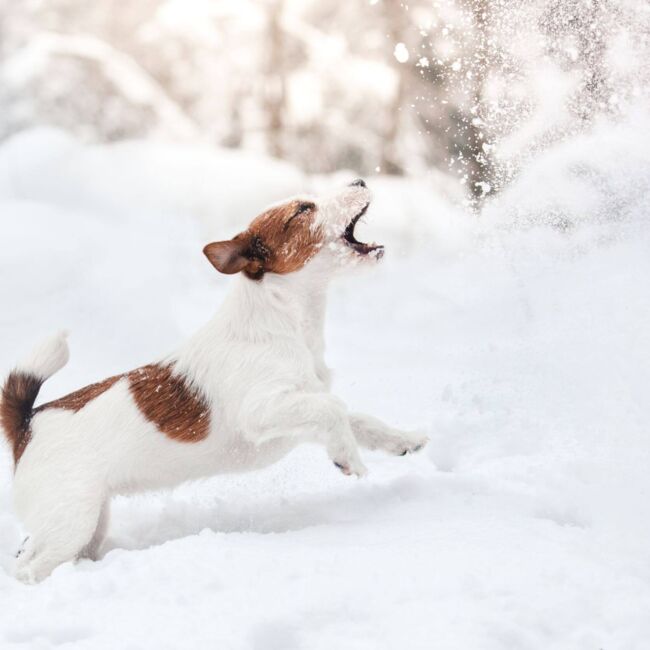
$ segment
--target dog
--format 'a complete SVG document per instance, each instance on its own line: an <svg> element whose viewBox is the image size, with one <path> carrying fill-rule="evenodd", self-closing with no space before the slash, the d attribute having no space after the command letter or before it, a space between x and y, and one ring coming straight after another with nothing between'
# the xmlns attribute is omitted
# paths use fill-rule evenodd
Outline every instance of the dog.
<svg viewBox="0 0 650 650"><path fill-rule="evenodd" d="M359 454L359 447L401 455L419 450L428 441L424 435L391 428L374 417L350 412L342 401L330 393L330 373L324 362L324 322L328 282L336 272L354 265L378 263L385 247L356 240L354 227L370 206L371 194L363 180L358 179L337 193L324 198L294 198L268 208L232 239L208 244L202 251L217 271L238 276L214 318L169 356L135 370L92 384L61 398L33 408L41 385L69 361L66 334L59 334L43 343L7 377L0 400L0 423L12 450L15 464L14 487L15 510L29 535L17 557L15 576L28 584L45 579L59 564L82 557L96 559L107 529L110 497L178 485L182 482L221 473L251 471L275 463L298 445L307 441L323 445L332 463L345 475L363 476L366 471Z"/></svg>

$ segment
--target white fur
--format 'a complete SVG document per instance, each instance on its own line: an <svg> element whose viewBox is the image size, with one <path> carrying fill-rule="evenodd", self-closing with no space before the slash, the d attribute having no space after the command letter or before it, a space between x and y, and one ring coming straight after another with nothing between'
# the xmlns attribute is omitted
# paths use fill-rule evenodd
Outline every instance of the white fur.
<svg viewBox="0 0 650 650"><path fill-rule="evenodd" d="M21 371L27 374L31 374L42 380L46 380L66 365L69 359L69 351L66 339L68 334L66 331L62 331L45 340L33 350L28 357L21 362L18 366Z"/></svg>
<svg viewBox="0 0 650 650"><path fill-rule="evenodd" d="M109 499L114 495L177 485L183 481L221 473L253 470L276 462L297 445L306 442L319 442L344 473L362 476L366 471L358 453L358 444L399 454L417 450L427 438L395 430L368 416L350 414L342 401L330 394L330 376L323 357L324 345L323 332L327 284L343 257L326 246L300 271L285 275L268 273L259 283L240 275L215 317L165 361L175 362L175 371L185 377L209 399L211 410L211 429L206 439L192 443L173 441L142 416L130 394L127 379L121 380L77 412L50 408L36 414L32 421L32 437L16 469L14 488L16 510L30 536L17 561L17 577L29 582L45 578L58 564L79 556L96 556L107 525ZM370 200L366 188L355 187L318 204L318 217L327 227L329 244L336 242L349 220ZM62 366L68 356L64 339L59 338L40 349L24 367L46 376Z"/></svg>

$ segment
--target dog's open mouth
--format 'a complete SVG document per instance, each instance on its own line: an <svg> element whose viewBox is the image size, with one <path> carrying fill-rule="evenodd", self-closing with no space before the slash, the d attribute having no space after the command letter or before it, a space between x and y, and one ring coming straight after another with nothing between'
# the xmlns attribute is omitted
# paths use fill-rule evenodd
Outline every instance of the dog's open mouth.
<svg viewBox="0 0 650 650"><path fill-rule="evenodd" d="M342 236L345 243L357 253L364 256L372 253L378 259L383 256L385 246L376 244L369 244L360 242L356 239L354 234L355 226L368 209L370 203L367 203L359 213L355 216L353 218L347 226Z"/></svg>

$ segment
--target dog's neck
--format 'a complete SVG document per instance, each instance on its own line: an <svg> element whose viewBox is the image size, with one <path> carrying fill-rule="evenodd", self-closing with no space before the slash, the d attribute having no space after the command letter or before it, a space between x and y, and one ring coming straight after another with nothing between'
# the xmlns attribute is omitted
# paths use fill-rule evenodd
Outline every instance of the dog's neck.
<svg viewBox="0 0 650 650"><path fill-rule="evenodd" d="M328 285L331 276L328 263L316 258L299 271L284 275L269 273L256 282L241 274L233 279L233 286L214 317L202 328L172 357L180 371L191 371L192 376L206 376L219 361L220 356L235 344L263 344L270 345L277 341L303 342L312 353L316 367L324 369L324 323Z"/></svg>
<svg viewBox="0 0 650 650"><path fill-rule="evenodd" d="M231 291L213 320L214 324L226 325L229 331L229 335L239 340L248 340L255 342L276 338L294 338L308 336L314 329L322 331L329 277L315 261L299 271L285 275L269 273L260 281L251 280L242 275L236 279Z"/></svg>

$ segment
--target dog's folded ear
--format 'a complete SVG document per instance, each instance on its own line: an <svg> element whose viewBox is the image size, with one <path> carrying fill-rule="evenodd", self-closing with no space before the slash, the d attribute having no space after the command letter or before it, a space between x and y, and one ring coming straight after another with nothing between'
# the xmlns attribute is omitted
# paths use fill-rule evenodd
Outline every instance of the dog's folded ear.
<svg viewBox="0 0 650 650"><path fill-rule="evenodd" d="M236 238L230 240L210 243L204 247L203 251L210 262L219 272L226 274L232 274L240 272L246 268L250 261L245 255L247 247L247 243Z"/></svg>

